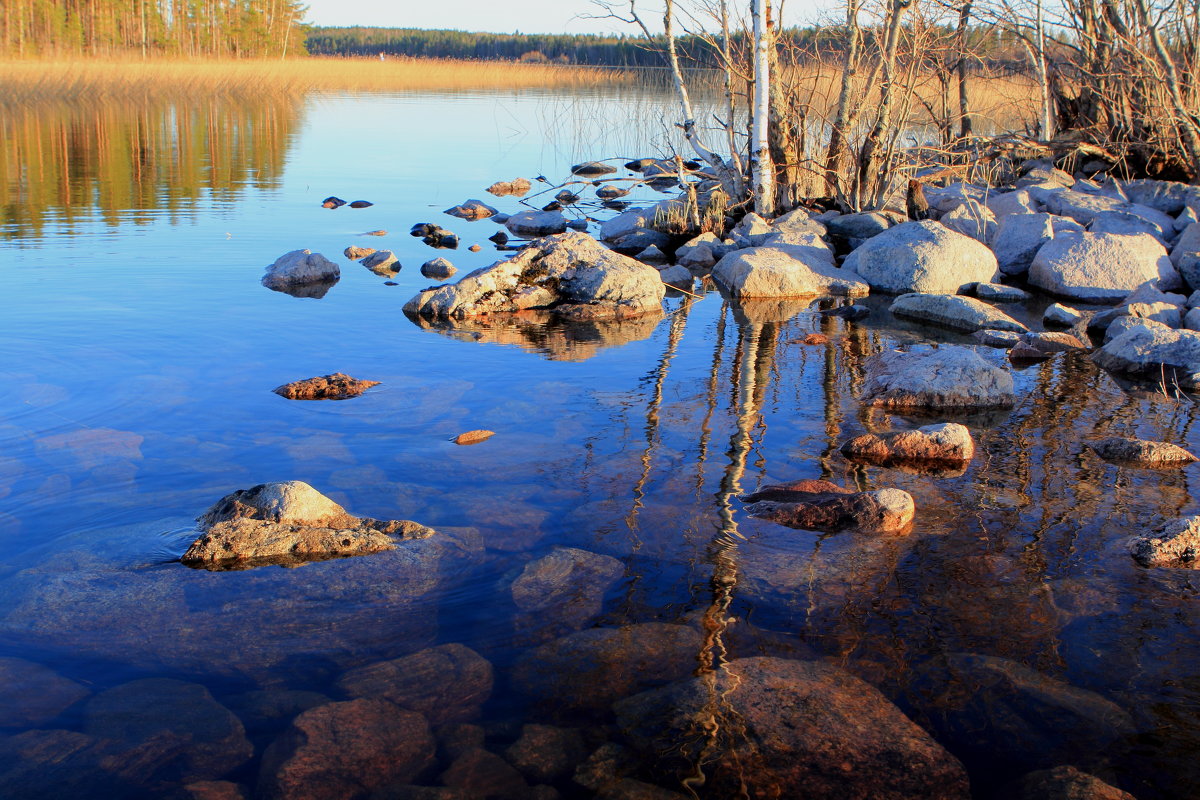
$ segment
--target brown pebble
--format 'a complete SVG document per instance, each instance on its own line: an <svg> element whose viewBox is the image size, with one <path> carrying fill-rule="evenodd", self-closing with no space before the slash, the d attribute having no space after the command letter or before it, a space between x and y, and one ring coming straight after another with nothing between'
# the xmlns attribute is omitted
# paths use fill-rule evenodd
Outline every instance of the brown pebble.
<svg viewBox="0 0 1200 800"><path fill-rule="evenodd" d="M810 345L820 345L829 343L829 339L826 335L818 333L810 333L804 337L801 344Z"/></svg>
<svg viewBox="0 0 1200 800"><path fill-rule="evenodd" d="M469 251L474 252L478 252L482 249L480 245L476 244L472 244L468 249Z"/></svg>
<svg viewBox="0 0 1200 800"><path fill-rule="evenodd" d="M472 430L460 434L453 439L454 443L461 445L474 444L485 440L495 435L495 432L487 430Z"/></svg>

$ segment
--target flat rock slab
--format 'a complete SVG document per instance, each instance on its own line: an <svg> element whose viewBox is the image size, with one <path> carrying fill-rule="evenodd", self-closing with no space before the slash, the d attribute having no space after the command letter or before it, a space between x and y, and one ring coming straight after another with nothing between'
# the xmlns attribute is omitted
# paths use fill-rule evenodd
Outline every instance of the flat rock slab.
<svg viewBox="0 0 1200 800"><path fill-rule="evenodd" d="M1196 456L1183 448L1171 443L1122 437L1110 437L1090 444L1093 450L1105 460L1152 467L1175 467L1184 466L1198 460Z"/></svg>
<svg viewBox="0 0 1200 800"><path fill-rule="evenodd" d="M42 665L19 658L0 658L0 728L19 728L42 727L64 711L90 694L88 689Z"/></svg>
<svg viewBox="0 0 1200 800"><path fill-rule="evenodd" d="M586 233L572 232L544 238L519 252L512 258L469 273L456 284L425 289L403 307L406 314L432 318L467 318L532 309L547 309L560 316L578 320L626 318L661 312L665 290L657 269L607 249Z"/></svg>
<svg viewBox="0 0 1200 800"><path fill-rule="evenodd" d="M906 531L916 511L913 499L907 492L891 488L868 492L855 492L821 480L801 480L790 483L766 486L741 498L748 514L789 527L808 530L833 531L852 529L866 532L893 533Z"/></svg>
<svg viewBox="0 0 1200 800"><path fill-rule="evenodd" d="M896 297L889 310L895 315L928 324L969 332L981 330L1005 330L1020 333L1027 331L1026 326L998 309L978 299L956 295L926 294L911 293Z"/></svg>
<svg viewBox="0 0 1200 800"><path fill-rule="evenodd" d="M848 441L842 445L841 452L852 460L878 464L886 466L894 464L928 464L936 466L953 466L965 464L973 458L975 447L969 429L958 423L944 423L936 425L925 426L916 430L884 434L863 434Z"/></svg>
<svg viewBox="0 0 1200 800"><path fill-rule="evenodd" d="M839 269L834 265L833 254L816 234L805 234L812 240L807 244L797 244L754 247L731 252L722 257L712 269L713 279L736 297L764 298L827 295L862 297L869 294L870 288L867 283L851 272Z"/></svg>
<svg viewBox="0 0 1200 800"><path fill-rule="evenodd" d="M1189 516L1170 521L1149 536L1139 536L1131 539L1128 546L1131 556L1141 565L1147 567L1172 567L1193 569L1200 568L1197 558L1200 554L1200 516Z"/></svg>
<svg viewBox="0 0 1200 800"><path fill-rule="evenodd" d="M425 538L435 533L431 529L407 520L382 520L355 517L304 482L292 481L287 483L264 484L236 492L221 499L198 520L203 531L180 559L185 565L212 570L246 569L266 565L293 566L312 561L368 554L394 549L398 541Z"/></svg>
<svg viewBox="0 0 1200 800"><path fill-rule="evenodd" d="M915 292L933 294L956 294L965 284L997 281L999 276L997 259L989 248L971 237L955 232L934 221L905 222L870 238L846 258L842 268L856 273L873 288L895 294Z"/></svg>
<svg viewBox="0 0 1200 800"><path fill-rule="evenodd" d="M345 399L359 396L372 387L380 384L379 381L357 379L340 372L288 383L275 388L273 392L288 399L300 400Z"/></svg>
<svg viewBox="0 0 1200 800"><path fill-rule="evenodd" d="M864 404L896 410L976 411L1012 407L1015 402L1012 376L1007 371L988 362L971 348L960 346L942 346L935 350L915 352L888 351L874 356L867 362L867 377L862 396Z"/></svg>
<svg viewBox="0 0 1200 800"><path fill-rule="evenodd" d="M809 800L964 800L969 797L967 775L961 764L882 695L878 690L837 667L819 662L759 657L732 660L713 674L696 677L631 697L614 705L619 727L637 750L680 778L690 774L695 763L705 763L705 797L805 798Z"/></svg>

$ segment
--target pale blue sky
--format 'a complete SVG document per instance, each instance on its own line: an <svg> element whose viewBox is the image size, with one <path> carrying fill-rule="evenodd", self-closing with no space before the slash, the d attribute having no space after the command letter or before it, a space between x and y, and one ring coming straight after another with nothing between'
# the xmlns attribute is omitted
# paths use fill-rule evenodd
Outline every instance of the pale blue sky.
<svg viewBox="0 0 1200 800"><path fill-rule="evenodd" d="M359 25L393 27L454 29L472 31L546 33L637 32L632 27L609 20L583 19L581 15L601 13L597 6L587 0L521 0L505 3L494 0L308 0L309 10L307 20L315 24L337 26ZM793 25L810 21L820 8L832 9L833 4L827 0L787 0L784 5L784 24ZM639 9L648 22L661 14L661 5L651 0L639 0Z"/></svg>

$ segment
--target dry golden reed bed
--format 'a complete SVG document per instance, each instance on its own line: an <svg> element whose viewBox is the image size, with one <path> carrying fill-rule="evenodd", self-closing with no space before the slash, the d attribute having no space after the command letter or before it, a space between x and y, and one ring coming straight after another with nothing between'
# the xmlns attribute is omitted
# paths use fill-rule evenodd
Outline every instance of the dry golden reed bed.
<svg viewBox="0 0 1200 800"><path fill-rule="evenodd" d="M633 74L616 70L552 65L393 58L383 61L377 59L301 58L284 60L121 60L117 59L0 61L0 103L84 97L126 99L195 92L260 95L264 92L300 93L312 90L345 91L374 91L431 89L516 88L574 88L624 83L635 79Z"/></svg>

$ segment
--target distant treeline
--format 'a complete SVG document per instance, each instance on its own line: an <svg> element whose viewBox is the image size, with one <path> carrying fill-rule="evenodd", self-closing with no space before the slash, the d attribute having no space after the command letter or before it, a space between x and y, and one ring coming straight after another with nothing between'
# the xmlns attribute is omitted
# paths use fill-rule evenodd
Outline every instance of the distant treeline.
<svg viewBox="0 0 1200 800"><path fill-rule="evenodd" d="M303 53L305 7L301 0L0 0L0 56L66 56L128 53L250 57Z"/></svg>
<svg viewBox="0 0 1200 800"><path fill-rule="evenodd" d="M506 34L441 30L369 27L310 27L306 44L309 54L332 56L376 56L380 54L408 57L503 61L549 62L610 67L663 67L666 37L650 41L640 36L581 34ZM790 28L779 32L779 47L798 61L841 54L850 36L843 26L826 26L819 28ZM1015 40L976 29L971 35L974 53L985 56L992 66L1002 66L1010 61L1021 62ZM713 43L700 37L686 35L677 38L676 44L683 66L691 68L718 68L722 64ZM731 50L743 53L749 42L746 32L734 32L730 38ZM863 31L868 40L874 35L874 31Z"/></svg>

